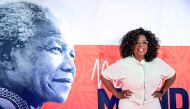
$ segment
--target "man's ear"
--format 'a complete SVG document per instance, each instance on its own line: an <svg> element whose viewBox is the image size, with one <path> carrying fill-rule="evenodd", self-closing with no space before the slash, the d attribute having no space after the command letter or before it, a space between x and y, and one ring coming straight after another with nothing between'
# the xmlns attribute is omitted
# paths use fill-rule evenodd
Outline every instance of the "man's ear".
<svg viewBox="0 0 190 109"><path fill-rule="evenodd" d="M15 65L13 61L9 60L10 61L6 60L0 60L0 69L5 70L15 70Z"/></svg>
<svg viewBox="0 0 190 109"><path fill-rule="evenodd" d="M0 41L0 48L1 46L0 51L0 69L9 70L14 70L15 68L15 64L14 63L16 62L13 62L13 56L11 54L13 48L10 40L6 40L4 41Z"/></svg>

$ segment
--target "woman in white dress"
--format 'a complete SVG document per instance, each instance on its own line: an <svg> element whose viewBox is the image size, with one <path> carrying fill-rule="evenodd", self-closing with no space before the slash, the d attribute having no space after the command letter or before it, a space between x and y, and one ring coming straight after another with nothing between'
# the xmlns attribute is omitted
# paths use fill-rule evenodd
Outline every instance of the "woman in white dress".
<svg viewBox="0 0 190 109"><path fill-rule="evenodd" d="M113 64L103 71L101 76L100 77L101 80L106 87L110 90L113 95L119 99L119 109L161 109L161 106L159 100L162 96L174 82L176 77L175 70L162 60L158 58L157 59L158 50L160 46L158 42L158 40L155 36L151 31L145 30L143 28L139 28L134 30L129 31L126 35L124 35L121 41L120 48L120 52L122 59L119 60ZM114 87L111 81L112 80L119 80L123 83L122 88L122 92L118 92ZM166 79L163 85L160 89L161 90L157 90L159 84L162 79Z"/></svg>

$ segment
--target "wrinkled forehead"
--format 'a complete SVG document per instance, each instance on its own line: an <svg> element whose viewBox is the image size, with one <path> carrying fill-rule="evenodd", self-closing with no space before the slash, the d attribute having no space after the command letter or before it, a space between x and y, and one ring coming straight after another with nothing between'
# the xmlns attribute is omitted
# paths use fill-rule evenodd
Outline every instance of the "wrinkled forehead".
<svg viewBox="0 0 190 109"><path fill-rule="evenodd" d="M42 35L44 36L39 36L31 39L33 40L29 41L31 42L29 46L34 46L32 45L37 46L60 46L65 49L72 50L74 49L74 45L67 40L67 36L63 35L63 34L52 32L47 32Z"/></svg>
<svg viewBox="0 0 190 109"><path fill-rule="evenodd" d="M44 39L45 42L46 42L45 40L55 40L60 43L64 44L68 46L73 46L72 42L69 38L69 36L66 36L63 32L63 30L61 30L61 26L60 26L58 21L55 19L51 19L50 21L49 19L47 23L47 21L43 21L37 22L36 27L36 32L35 30L36 36L36 37L40 39Z"/></svg>

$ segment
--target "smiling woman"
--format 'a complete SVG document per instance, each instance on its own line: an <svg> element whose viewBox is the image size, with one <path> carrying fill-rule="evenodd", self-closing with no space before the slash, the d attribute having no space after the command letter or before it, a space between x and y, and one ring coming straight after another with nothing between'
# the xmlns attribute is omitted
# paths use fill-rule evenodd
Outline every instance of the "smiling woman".
<svg viewBox="0 0 190 109"><path fill-rule="evenodd" d="M159 46L158 40L155 36L151 31L145 30L142 28L137 28L139 29L132 30L123 36L121 40L120 51L122 58L104 70L100 78L106 87L112 92L114 96L120 99L119 104L119 108L122 109L126 109L127 106L130 109L161 109L161 104L160 106L159 100L162 96L174 82L176 77L174 69L162 60L158 58L157 57ZM112 84L110 80L119 80L123 83L121 92L118 92L114 86ZM162 79L166 80L164 84L160 90L156 90L159 84Z"/></svg>
<svg viewBox="0 0 190 109"><path fill-rule="evenodd" d="M57 25L57 21L49 10L41 6L34 4L26 2L16 2L5 4L0 6L0 91L0 107L7 109L21 109L40 108L44 102L51 101L60 103L64 103L69 93L75 75L74 54L73 46L70 46L66 41L62 34Z"/></svg>

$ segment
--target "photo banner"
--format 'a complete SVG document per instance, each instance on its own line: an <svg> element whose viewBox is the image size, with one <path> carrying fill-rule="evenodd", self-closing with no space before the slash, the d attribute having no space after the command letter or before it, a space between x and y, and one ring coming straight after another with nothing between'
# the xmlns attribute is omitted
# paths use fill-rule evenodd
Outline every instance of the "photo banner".
<svg viewBox="0 0 190 109"><path fill-rule="evenodd" d="M190 15L190 4L189 0L177 0L167 1L159 0L153 1L149 0L145 1L139 0L73 0L1 0L0 26L1 28L0 36L1 70L1 92L6 92L6 94L2 94L0 106L6 106L4 102L10 101L7 103L16 104L11 101L17 101L17 97L12 100L10 95L14 90L7 91L7 89L3 86L10 86L15 89L32 104L38 103L38 105L32 105L44 109L118 109L118 99L114 97L102 83L100 79L100 76L103 70L121 58L119 53L119 46L121 38L129 31L142 27L146 30L152 31L159 40L160 47L158 57L160 58L170 65L176 72L176 80L170 89L166 92L162 98L161 104L164 109L189 109L190 99L190 21L189 23ZM68 59L63 56L65 52L69 52L69 58L74 58L74 63L68 60L68 63L72 64L72 71L73 75L66 76L71 78L75 74L75 78L69 79L63 76L57 76L54 78L44 76L40 74L34 76L34 73L22 74L20 72L25 73L30 67L34 67L32 72L38 73L41 71L44 75L54 73L50 72L51 68L57 67L61 64L60 60L65 61ZM29 49L21 49L28 51L29 56L23 54L24 52L14 53L11 51L16 49L14 48L24 47L25 42L31 42L26 39L34 36L53 36L54 38L39 40L36 39L27 46ZM33 8L33 6L23 5L13 5L6 7L1 4L9 2L17 2L26 1L36 4L38 8ZM60 103L52 102L51 99L45 100L40 97L51 98L54 93L54 91L65 98ZM36 86L31 82L26 82L13 85L23 79L26 80L40 80L36 84L45 85L42 87ZM74 45L74 50L65 50L63 45L67 45L67 43L61 44L59 43L64 41ZM57 87L60 85L50 85L49 80L53 83L69 82L71 89L66 85L63 87ZM120 91L122 83L119 81L112 81L114 86ZM18 74L10 73L17 66L22 67ZM13 80L11 85L8 84L10 78L6 77L6 74L10 74ZM60 90L64 88L70 90L64 95ZM14 59L16 55L20 63L14 61L10 62L11 58ZM29 60L35 61L39 64L28 64ZM65 37L59 41L55 38L56 36ZM50 11L53 16L45 15ZM51 89L52 87L53 91L41 90L44 89ZM39 8L43 8L41 12L37 13ZM16 105L21 106L26 104L17 103ZM35 53L40 54L37 60ZM29 25L33 20L35 25ZM17 87L17 85L24 86L24 88ZM40 22L35 19L40 17ZM76 65L76 76L74 71ZM30 18L31 15L37 18ZM44 92L53 92L48 94ZM2 100L8 96L8 99ZM54 99L60 99L56 96ZM51 31L53 30L56 34L56 35ZM58 36L56 32L60 32ZM15 38L20 40L20 41L13 39ZM46 84L42 84L45 80ZM28 85L31 89L27 89ZM26 59L31 56L31 59ZM10 66L14 63L15 66ZM42 82L41 79L46 79ZM67 72L68 71L64 71L60 73ZM163 84L164 80L160 82ZM34 52L31 50L37 50ZM35 68L38 68L38 72ZM31 92L35 90L37 92ZM33 94L36 96L31 96Z"/></svg>

